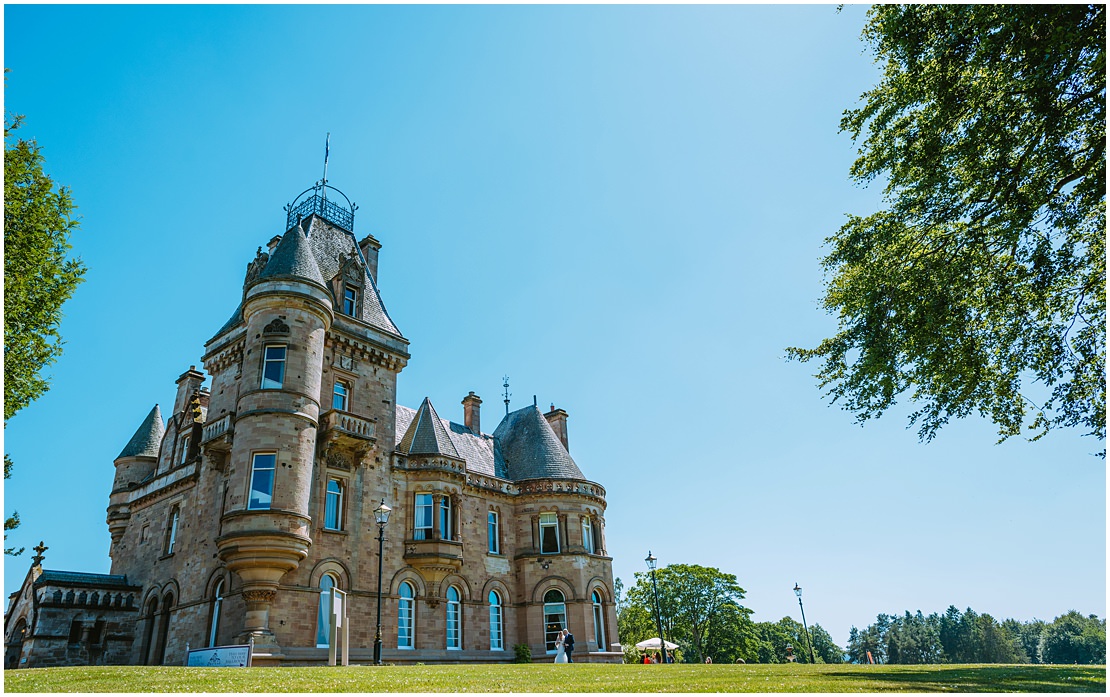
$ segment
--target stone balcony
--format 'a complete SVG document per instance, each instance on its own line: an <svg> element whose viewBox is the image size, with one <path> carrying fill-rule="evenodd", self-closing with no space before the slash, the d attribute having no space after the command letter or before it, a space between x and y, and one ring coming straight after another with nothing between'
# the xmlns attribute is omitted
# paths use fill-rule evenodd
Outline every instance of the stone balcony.
<svg viewBox="0 0 1110 697"><path fill-rule="evenodd" d="M463 562L461 542L441 539L417 540L410 539L405 541L405 551L404 558L405 562L419 570L424 578L429 581L432 588L436 589L444 577L460 570ZM433 590L433 595L439 594Z"/></svg>
<svg viewBox="0 0 1110 697"><path fill-rule="evenodd" d="M329 444L336 444L358 448L365 448L375 441L376 425L374 420L363 417L347 412L333 409L323 413L320 417L320 439Z"/></svg>
<svg viewBox="0 0 1110 697"><path fill-rule="evenodd" d="M224 450L229 451L231 447L233 431L233 414L229 413L215 420L210 420L203 425L201 442L208 450Z"/></svg>

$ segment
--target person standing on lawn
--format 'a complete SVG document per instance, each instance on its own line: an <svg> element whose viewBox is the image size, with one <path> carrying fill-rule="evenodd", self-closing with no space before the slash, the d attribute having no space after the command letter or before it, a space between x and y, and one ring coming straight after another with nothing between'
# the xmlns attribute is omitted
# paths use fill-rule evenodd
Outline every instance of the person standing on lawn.
<svg viewBox="0 0 1110 697"><path fill-rule="evenodd" d="M568 662L573 662L572 653L574 646L574 635L567 629L565 629L564 644L566 656Z"/></svg>

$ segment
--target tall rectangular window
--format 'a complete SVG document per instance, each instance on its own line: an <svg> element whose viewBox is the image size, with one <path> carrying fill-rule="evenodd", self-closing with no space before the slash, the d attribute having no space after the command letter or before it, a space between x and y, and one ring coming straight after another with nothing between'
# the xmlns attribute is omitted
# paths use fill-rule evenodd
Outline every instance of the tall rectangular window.
<svg viewBox="0 0 1110 697"><path fill-rule="evenodd" d="M286 356L286 345L266 345L264 349L264 361L261 384L261 389L282 389Z"/></svg>
<svg viewBox="0 0 1110 697"><path fill-rule="evenodd" d="M592 520L587 516L582 518L582 526L583 544L587 553L592 555L595 551Z"/></svg>
<svg viewBox="0 0 1110 697"><path fill-rule="evenodd" d="M335 381L333 389L333 409L341 411L348 411L348 406L349 389L346 383L339 381Z"/></svg>
<svg viewBox="0 0 1110 697"><path fill-rule="evenodd" d="M558 519L556 513L541 513L539 523L542 554L554 554L560 551L558 536Z"/></svg>
<svg viewBox="0 0 1110 697"><path fill-rule="evenodd" d="M171 510L164 548L164 554L167 555L173 554L176 542L176 535L178 526L180 511L179 506L174 506Z"/></svg>
<svg viewBox="0 0 1110 697"><path fill-rule="evenodd" d="M342 530L343 499L344 487L341 481L333 478L328 480L326 494L324 528L334 530Z"/></svg>
<svg viewBox="0 0 1110 697"><path fill-rule="evenodd" d="M497 511L488 511L488 538L489 552L492 554L500 554L499 539L499 524Z"/></svg>
<svg viewBox="0 0 1110 697"><path fill-rule="evenodd" d="M452 540L451 498L445 495L440 502L439 522L442 539L447 540Z"/></svg>
<svg viewBox="0 0 1110 697"><path fill-rule="evenodd" d="M182 439L181 449L179 457L178 464L184 464L188 457L190 441L190 435L185 435Z"/></svg>
<svg viewBox="0 0 1110 697"><path fill-rule="evenodd" d="M352 286L345 286L344 290L343 307L343 314L354 317L357 316L358 300L358 289Z"/></svg>
<svg viewBox="0 0 1110 697"><path fill-rule="evenodd" d="M276 453L257 453L253 455L248 509L269 509L271 504L276 464Z"/></svg>
<svg viewBox="0 0 1110 697"><path fill-rule="evenodd" d="M414 539L419 540L431 539L431 534L433 522L433 501L432 494L416 493L415 509Z"/></svg>

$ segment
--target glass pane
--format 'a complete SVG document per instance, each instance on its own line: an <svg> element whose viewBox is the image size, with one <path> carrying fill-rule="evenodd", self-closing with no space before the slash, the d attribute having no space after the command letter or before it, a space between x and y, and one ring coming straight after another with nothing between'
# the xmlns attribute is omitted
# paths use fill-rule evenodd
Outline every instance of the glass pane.
<svg viewBox="0 0 1110 697"><path fill-rule="evenodd" d="M252 477L250 496L248 507L250 509L269 509L271 505L274 475L274 469L259 469L256 467ZM272 459L274 456L268 456Z"/></svg>
<svg viewBox="0 0 1110 697"><path fill-rule="evenodd" d="M545 604L544 610L546 651L550 652L554 652L556 648L555 644L559 634L566 624L565 619L565 606L561 603L556 604Z"/></svg>
<svg viewBox="0 0 1110 697"><path fill-rule="evenodd" d="M557 528L549 526L543 526L541 529L541 553L557 553L559 550L557 536Z"/></svg>
<svg viewBox="0 0 1110 697"><path fill-rule="evenodd" d="M285 346L268 346L265 350L265 356L263 376L261 388L266 389L277 389L282 387L283 381L284 365L286 350Z"/></svg>

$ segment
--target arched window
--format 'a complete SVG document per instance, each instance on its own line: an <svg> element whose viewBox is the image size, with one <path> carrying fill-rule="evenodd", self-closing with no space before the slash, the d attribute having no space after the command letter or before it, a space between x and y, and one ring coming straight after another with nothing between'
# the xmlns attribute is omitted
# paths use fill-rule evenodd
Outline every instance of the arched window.
<svg viewBox="0 0 1110 697"><path fill-rule="evenodd" d="M171 612L174 608L175 600L172 593L168 593L163 597L159 623L159 635L154 663L156 665L163 665L165 662L165 653L168 642L168 635L170 627Z"/></svg>
<svg viewBox="0 0 1110 697"><path fill-rule="evenodd" d="M149 601L146 607L146 615L145 620L146 624L144 634L144 657L143 662L146 666L154 664L155 646L155 635L154 631L157 618L158 604L158 597L152 597Z"/></svg>
<svg viewBox="0 0 1110 697"><path fill-rule="evenodd" d="M447 635L446 648L456 650L461 648L461 616L460 593L456 587L450 586L447 591L446 614L446 623Z"/></svg>
<svg viewBox="0 0 1110 697"><path fill-rule="evenodd" d="M598 651L605 651L607 646L605 642L604 619L604 615L602 601L600 593L595 589L592 594L593 612L595 641Z"/></svg>
<svg viewBox="0 0 1110 697"><path fill-rule="evenodd" d="M556 649L555 644L561 630L566 627L565 597L558 589L551 589L544 594L544 618L546 649L548 653L555 653Z"/></svg>
<svg viewBox="0 0 1110 697"><path fill-rule="evenodd" d="M336 579L332 574L328 573L321 577L319 585L320 590L318 614L318 622L316 642L317 648L327 648L330 644L330 626L332 610L331 605L331 589L338 585Z"/></svg>
<svg viewBox="0 0 1110 697"><path fill-rule="evenodd" d="M224 579L220 579L215 588L213 595L213 602L208 643L208 647L217 647L219 625L222 605L222 598L224 586Z"/></svg>
<svg viewBox="0 0 1110 697"><path fill-rule="evenodd" d="M503 633L503 625L502 602L499 594L495 591L490 591L488 598L490 609L490 649L499 651L504 650Z"/></svg>
<svg viewBox="0 0 1110 697"><path fill-rule="evenodd" d="M414 590L410 582L403 582L399 590L398 613L398 649L414 649L413 637L414 623Z"/></svg>

